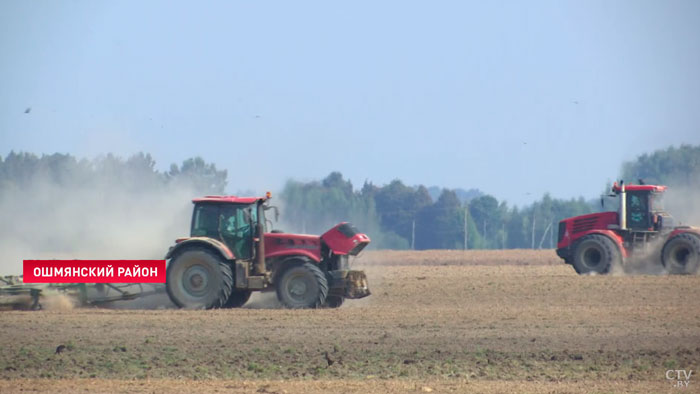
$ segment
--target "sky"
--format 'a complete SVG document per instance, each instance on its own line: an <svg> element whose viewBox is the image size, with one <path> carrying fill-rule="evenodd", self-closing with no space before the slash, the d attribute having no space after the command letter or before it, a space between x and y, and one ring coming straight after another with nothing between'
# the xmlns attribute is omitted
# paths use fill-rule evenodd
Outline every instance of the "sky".
<svg viewBox="0 0 700 394"><path fill-rule="evenodd" d="M360 188L365 180L381 185L398 178L407 184L481 190L516 205L528 204L548 192L556 198L595 197L620 173L622 163L644 153L674 145L700 143L700 1L386 1L319 2L221 1L3 1L0 11L0 156L15 150L40 154L58 152L91 158L111 152L124 157L141 151L150 153L161 170L196 155L229 171L229 192L280 190L287 179L316 180L338 170Z"/></svg>

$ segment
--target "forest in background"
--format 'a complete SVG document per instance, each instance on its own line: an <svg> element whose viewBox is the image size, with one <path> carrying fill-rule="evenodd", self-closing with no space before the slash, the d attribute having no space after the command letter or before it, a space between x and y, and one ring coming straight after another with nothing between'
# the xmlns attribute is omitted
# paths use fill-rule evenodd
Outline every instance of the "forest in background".
<svg viewBox="0 0 700 394"><path fill-rule="evenodd" d="M108 242L100 238L100 228L116 243L120 234L132 232L136 226L140 237L182 235L186 231L185 220L167 220L157 228L148 225L153 221L163 222L163 217L179 214L189 220L189 213L183 214L192 196L227 193L227 172L198 157L188 159L166 171L155 170L155 162L149 154L139 153L126 159L111 155L90 159L79 159L67 154L38 155L22 152L10 152L8 156L0 159L0 209L5 219L0 226L0 239L19 241L34 248L38 245L43 249L61 248L70 251L74 237L83 236L105 246ZM281 207L281 222L274 226L286 231L321 234L339 221L350 221L373 239L372 247L382 249L476 249L555 248L557 222L564 218L598 211L602 208L598 199L559 199L546 194L534 203L518 208L476 189L465 190L406 185L398 179L382 186L367 182L357 188L339 172L332 172L322 180L307 182L289 180L273 202ZM620 178L629 183L642 179L648 182L680 187L697 187L700 183L700 146L682 145L644 154L622 165ZM73 221L80 223L80 230L65 231ZM163 225L176 223L183 228L176 231ZM112 212L108 217L101 214L105 210Z"/></svg>
<svg viewBox="0 0 700 394"><path fill-rule="evenodd" d="M424 186L408 186L398 179L380 187L369 182L357 189L338 172L333 172L323 180L310 182L288 181L282 193L288 225L295 231L320 233L340 220L348 220L372 236L376 248L395 249L479 249L556 248L557 223L565 218L603 210L599 197L587 201L582 197L574 199L557 199L548 194L531 204L521 207L509 205L493 196L474 189L465 197L465 191L444 189L437 195ZM671 200L683 219L698 220L698 210L694 206L700 185L700 146L681 145L644 154L631 161L623 163L620 178L628 183L636 183L641 179L648 183L664 184L679 193L671 196ZM601 182L601 194L608 193L610 186ZM607 204L605 210L616 209Z"/></svg>
<svg viewBox="0 0 700 394"><path fill-rule="evenodd" d="M485 193L477 197L461 199L453 189L442 189L437 198L433 199L425 186L408 186L398 179L380 187L368 182L357 190L338 172L333 172L321 181L308 182L288 181L281 195L287 217L286 223L298 231L314 233L322 232L341 219L349 221L371 236L377 248L396 249L479 249L552 248L556 242L556 223L563 218L596 211L596 204L583 198L565 200L553 198L547 194L533 204L523 207L512 206Z"/></svg>

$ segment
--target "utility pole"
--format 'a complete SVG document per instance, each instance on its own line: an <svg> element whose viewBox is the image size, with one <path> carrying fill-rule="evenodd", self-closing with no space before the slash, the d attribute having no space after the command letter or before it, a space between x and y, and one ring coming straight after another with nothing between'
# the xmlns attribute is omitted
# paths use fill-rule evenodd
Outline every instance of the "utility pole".
<svg viewBox="0 0 700 394"><path fill-rule="evenodd" d="M468 209L465 209L464 220L464 250L467 250L468 246L468 219L467 221L468 215Z"/></svg>
<svg viewBox="0 0 700 394"><path fill-rule="evenodd" d="M506 241L505 223L506 222L503 222L502 227L502 249L506 249L506 245L505 247Z"/></svg>
<svg viewBox="0 0 700 394"><path fill-rule="evenodd" d="M551 227L552 227L552 223L550 222L544 231L543 235L539 244L538 249L542 249L542 246L545 239L548 231L550 231Z"/></svg>
<svg viewBox="0 0 700 394"><path fill-rule="evenodd" d="M550 248L554 249L554 235L553 237L554 226L552 226L552 231L550 231ZM554 225L554 222L551 224Z"/></svg>
<svg viewBox="0 0 700 394"><path fill-rule="evenodd" d="M415 250L415 218L412 222L412 228L411 245L411 249L414 250Z"/></svg>
<svg viewBox="0 0 700 394"><path fill-rule="evenodd" d="M535 249L535 228L536 218L534 208L533 211L533 217L532 230L531 239L532 237L531 244L531 249Z"/></svg>

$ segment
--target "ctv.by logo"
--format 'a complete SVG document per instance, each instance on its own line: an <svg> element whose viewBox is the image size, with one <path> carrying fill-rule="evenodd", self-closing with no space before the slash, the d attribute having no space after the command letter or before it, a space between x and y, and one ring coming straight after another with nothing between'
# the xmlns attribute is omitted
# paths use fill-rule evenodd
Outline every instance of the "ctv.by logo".
<svg viewBox="0 0 700 394"><path fill-rule="evenodd" d="M667 370L665 374L667 380L673 381L673 387L680 388L685 388L689 387L690 379L693 373L693 370Z"/></svg>

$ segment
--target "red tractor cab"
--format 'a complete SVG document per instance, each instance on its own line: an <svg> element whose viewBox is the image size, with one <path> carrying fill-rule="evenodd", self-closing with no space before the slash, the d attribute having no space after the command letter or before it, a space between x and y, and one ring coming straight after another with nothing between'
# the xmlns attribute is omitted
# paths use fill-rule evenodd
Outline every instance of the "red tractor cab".
<svg viewBox="0 0 700 394"><path fill-rule="evenodd" d="M269 205L270 193L263 197L209 196L194 199L190 236L178 239L165 256L168 261L166 287L171 300L181 308L201 308L240 307L248 301L252 291L276 291L279 301L290 308L339 307L347 298L361 298L370 295L365 272L349 269L349 257L358 255L370 242L370 238L348 223L339 223L322 235L289 234L267 228L272 224L265 216L271 209L277 217L277 208Z"/></svg>
<svg viewBox="0 0 700 394"><path fill-rule="evenodd" d="M700 229L687 226L674 226L673 218L665 212L661 203L661 198L667 186L649 185L626 185L621 181L619 185L615 183L612 188L612 196L617 198L619 207L618 212L603 212L569 218L561 221L559 225L557 253L567 264L571 264L578 274L595 273L603 274L623 268L626 262L642 256L659 259L668 273L679 274L696 274L700 263Z"/></svg>

